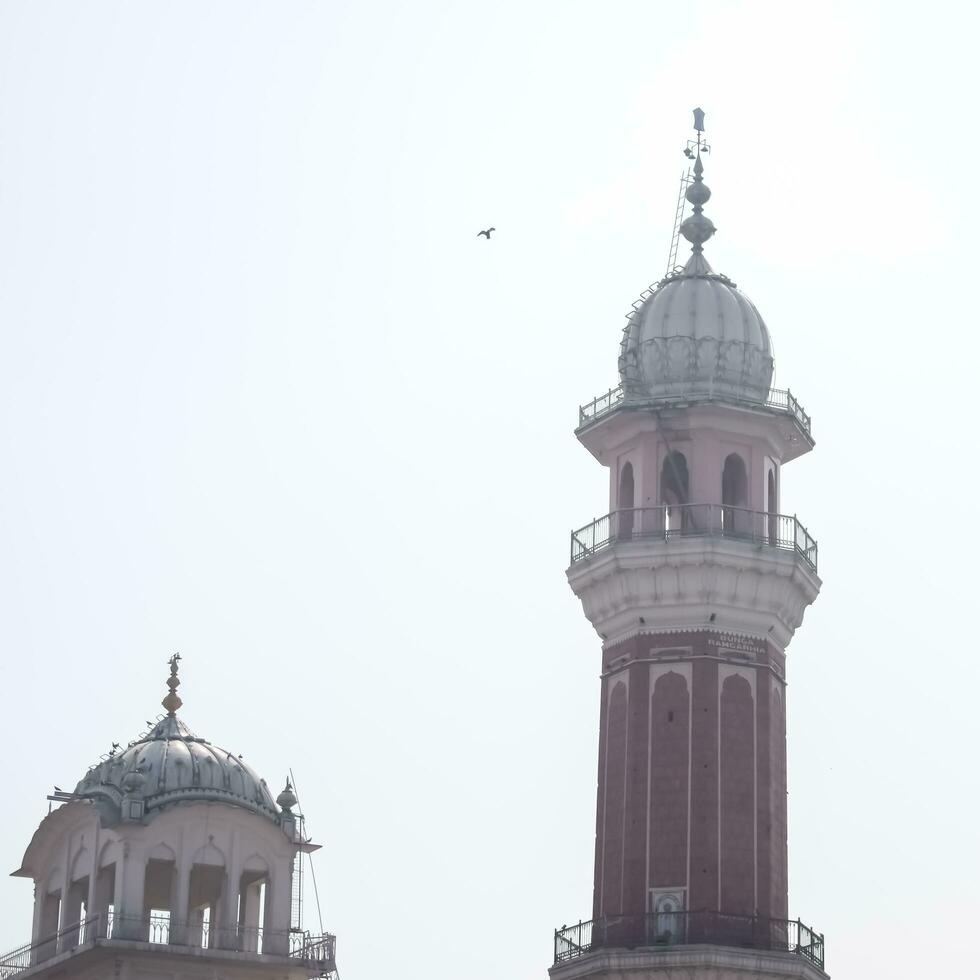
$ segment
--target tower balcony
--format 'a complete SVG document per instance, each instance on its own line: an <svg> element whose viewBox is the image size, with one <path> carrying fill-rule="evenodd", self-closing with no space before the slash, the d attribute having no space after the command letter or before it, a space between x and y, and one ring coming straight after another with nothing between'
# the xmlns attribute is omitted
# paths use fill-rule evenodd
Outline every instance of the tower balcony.
<svg viewBox="0 0 980 980"><path fill-rule="evenodd" d="M155 959L160 956L188 958L184 971L190 976L200 971L194 966L203 960L222 961L227 969L265 967L272 970L276 977L297 980L336 977L336 937L330 934L312 935L308 932L284 931L235 924L225 927L211 924L200 918L193 922L181 923L171 919L167 913L151 913L145 916L114 915L111 911L108 915L87 917L42 940L22 946L0 957L0 980L24 979L49 975L75 975L105 959L116 960L127 957Z"/></svg>
<svg viewBox="0 0 980 980"><path fill-rule="evenodd" d="M696 947L723 947L735 960L748 951L775 955L777 961L764 972L766 976L822 977L824 966L824 936L800 921L706 911L670 911L637 916L615 916L564 926L555 930L553 978L565 975L563 967L580 958L604 952L603 963L597 963L596 976L618 975L615 968L616 953L629 951L629 967L661 967L672 976L671 968L692 967L705 956ZM778 959L799 958L780 969ZM575 969L575 977L592 976L591 972ZM719 958L715 956L712 963L717 967Z"/></svg>
<svg viewBox="0 0 980 980"><path fill-rule="evenodd" d="M579 424L575 431L579 432L618 410L626 408L655 409L679 408L713 404L729 404L739 407L787 417L794 423L804 440L812 448L811 418L789 390L771 389L764 400L748 398L733 390L720 390L709 392L694 392L683 394L668 394L637 399L627 397L621 384L579 407Z"/></svg>
<svg viewBox="0 0 980 980"><path fill-rule="evenodd" d="M687 504L681 505L625 509L614 511L571 533L571 565L587 561L603 550L631 542L664 543L683 538L718 538L759 548L771 548L792 553L813 571L817 571L817 543L797 517L716 504Z"/></svg>
<svg viewBox="0 0 980 980"><path fill-rule="evenodd" d="M796 517L718 504L689 504L616 510L571 533L571 563L566 572L570 586L583 603L583 611L607 646L615 644L636 632L689 630L710 624L710 628L772 639L782 651L788 645L808 606L816 598L821 584L817 571L817 543Z"/></svg>

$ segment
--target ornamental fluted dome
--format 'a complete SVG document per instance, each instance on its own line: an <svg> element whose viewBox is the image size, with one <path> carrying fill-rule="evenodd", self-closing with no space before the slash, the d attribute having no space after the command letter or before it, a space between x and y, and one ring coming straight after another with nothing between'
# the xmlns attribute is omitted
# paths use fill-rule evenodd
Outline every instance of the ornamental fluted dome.
<svg viewBox="0 0 980 980"><path fill-rule="evenodd" d="M713 224L702 212L712 193L703 180L703 167L699 152L694 167L694 177L685 195L693 207L693 214L682 223L680 231L692 245L692 255L684 267L670 274L633 306L622 342L618 369L627 400L661 399L671 397L725 395L752 401L764 401L770 389L774 369L769 331L755 306L728 277L715 273L703 254L703 244L716 232Z"/></svg>
<svg viewBox="0 0 980 980"><path fill-rule="evenodd" d="M185 802L216 802L243 808L279 822L280 810L265 781L240 756L217 746L195 734L175 715L182 702L175 692L178 684L176 657L171 663L170 690L163 703L168 712L147 731L125 747L117 748L89 769L74 789L74 797L90 800L99 806L105 820L112 824L119 819L125 801L142 801L144 819L150 819L163 808Z"/></svg>

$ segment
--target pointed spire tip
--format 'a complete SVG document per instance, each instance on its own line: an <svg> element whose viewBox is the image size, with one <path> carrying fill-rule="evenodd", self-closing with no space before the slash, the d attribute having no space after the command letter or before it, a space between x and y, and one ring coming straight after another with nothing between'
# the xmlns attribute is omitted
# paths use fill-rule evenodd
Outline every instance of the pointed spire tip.
<svg viewBox="0 0 980 980"><path fill-rule="evenodd" d="M169 689L168 693L164 698L161 703L170 716L174 716L177 710L181 707L183 702L175 691L181 682L178 676L179 662L182 659L178 651L168 661L170 668L170 675L166 682Z"/></svg>

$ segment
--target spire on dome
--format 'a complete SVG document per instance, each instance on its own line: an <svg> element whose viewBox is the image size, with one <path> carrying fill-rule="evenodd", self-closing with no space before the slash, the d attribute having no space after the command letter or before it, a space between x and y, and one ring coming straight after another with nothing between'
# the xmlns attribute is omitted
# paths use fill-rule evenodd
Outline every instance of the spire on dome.
<svg viewBox="0 0 980 980"><path fill-rule="evenodd" d="M176 712L182 705L182 701L175 691L181 683L178 676L179 662L181 657L178 651L168 661L170 668L170 675L166 682L169 689L169 693L164 698L161 703L163 707L167 710L169 716L174 716Z"/></svg>
<svg viewBox="0 0 980 980"><path fill-rule="evenodd" d="M680 232L692 245L692 251L697 258L703 251L703 245L715 232L715 227L709 218L703 215L703 205L710 199L711 193L710 188L703 181L703 166L701 158L702 148L706 154L709 150L703 139L702 134L704 130L704 111L699 108L694 110L694 127L697 133L695 162L693 168L693 178L685 194L687 201L693 205L693 214L680 225Z"/></svg>

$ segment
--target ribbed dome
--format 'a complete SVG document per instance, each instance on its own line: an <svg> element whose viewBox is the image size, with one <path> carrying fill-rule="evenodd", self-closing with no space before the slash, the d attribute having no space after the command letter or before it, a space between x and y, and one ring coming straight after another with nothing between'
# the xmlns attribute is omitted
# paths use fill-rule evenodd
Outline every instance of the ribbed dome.
<svg viewBox="0 0 980 980"><path fill-rule="evenodd" d="M241 758L198 737L175 714L183 704L176 692L181 682L178 676L179 653L170 658L169 692L162 702L167 713L144 734L119 751L116 745L108 756L90 768L74 790L74 796L95 801L110 821L119 820L125 801L142 808L143 819L148 818L165 806L181 802L219 802L244 808L279 821L279 810L265 782Z"/></svg>
<svg viewBox="0 0 980 980"><path fill-rule="evenodd" d="M631 314L623 339L619 364L620 375L627 398L651 398L715 393L764 400L769 390L774 369L769 331L755 306L727 277L716 274L702 254L696 252L681 271L665 279Z"/></svg>
<svg viewBox="0 0 980 980"><path fill-rule="evenodd" d="M692 255L685 266L666 277L634 307L622 340L619 369L625 396L629 401L670 397L725 395L761 401L767 398L774 370L770 338L764 321L751 301L725 276L715 273L703 255L703 244L715 234L715 226L702 212L712 193L703 180L702 145L703 113L696 109L695 116L698 127L698 150L691 180L685 195L694 212L681 224L679 231L692 245Z"/></svg>
<svg viewBox="0 0 980 980"><path fill-rule="evenodd" d="M220 802L245 808L277 820L279 811L265 781L239 757L198 737L173 714L162 719L147 733L90 769L75 788L75 795L119 807L124 797L144 801L147 818L156 810L174 803L189 801Z"/></svg>

